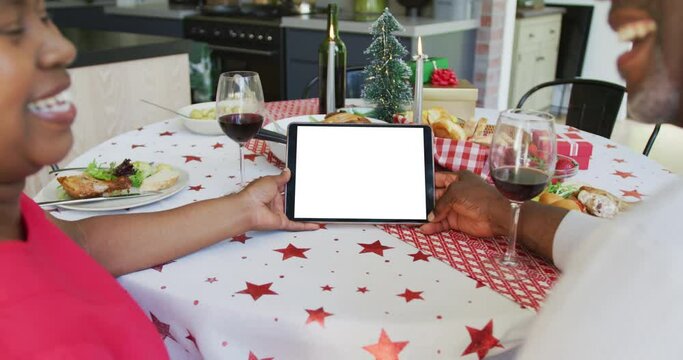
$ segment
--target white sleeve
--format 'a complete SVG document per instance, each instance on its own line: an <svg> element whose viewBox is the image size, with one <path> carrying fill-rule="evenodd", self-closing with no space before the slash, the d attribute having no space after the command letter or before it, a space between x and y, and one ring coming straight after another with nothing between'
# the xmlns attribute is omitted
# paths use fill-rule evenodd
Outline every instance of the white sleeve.
<svg viewBox="0 0 683 360"><path fill-rule="evenodd" d="M555 264L560 270L564 270L568 261L579 246L588 236L607 220L602 219L575 211L570 211L561 222L555 234L554 239L552 253L553 260Z"/></svg>

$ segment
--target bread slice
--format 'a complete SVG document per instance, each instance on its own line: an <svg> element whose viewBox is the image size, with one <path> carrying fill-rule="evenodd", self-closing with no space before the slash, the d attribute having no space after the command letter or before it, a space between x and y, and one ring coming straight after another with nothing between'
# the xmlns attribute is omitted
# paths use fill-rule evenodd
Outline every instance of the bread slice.
<svg viewBox="0 0 683 360"><path fill-rule="evenodd" d="M65 191L71 198L78 199L97 197L101 196L105 193L130 189L131 185L131 181L128 177L124 176L119 177L111 181L106 181L97 179L85 174L78 175L58 177L57 180L62 186Z"/></svg>
<svg viewBox="0 0 683 360"><path fill-rule="evenodd" d="M455 140L466 140L467 138L466 134L462 127L456 124L449 120L442 120L431 124L435 137L448 138Z"/></svg>
<svg viewBox="0 0 683 360"><path fill-rule="evenodd" d="M350 113L339 112L335 113L332 113L325 116L324 123L371 123L370 120L362 116Z"/></svg>
<svg viewBox="0 0 683 360"><path fill-rule="evenodd" d="M161 190L166 189L176 184L176 183L181 173L172 169L164 168L145 179L143 181L140 187L140 191L157 191Z"/></svg>

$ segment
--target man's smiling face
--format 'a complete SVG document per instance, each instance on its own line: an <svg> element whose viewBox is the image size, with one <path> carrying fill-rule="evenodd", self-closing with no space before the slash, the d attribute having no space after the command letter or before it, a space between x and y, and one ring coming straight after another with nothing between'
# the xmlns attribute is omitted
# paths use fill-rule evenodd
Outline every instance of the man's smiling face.
<svg viewBox="0 0 683 360"><path fill-rule="evenodd" d="M633 42L632 49L620 57L617 64L622 77L626 80L629 97L629 114L637 120L644 122L669 122L683 127L683 117L680 110L682 59L681 42L678 35L683 31L683 0L613 0L609 20L611 27L619 33L620 39Z"/></svg>

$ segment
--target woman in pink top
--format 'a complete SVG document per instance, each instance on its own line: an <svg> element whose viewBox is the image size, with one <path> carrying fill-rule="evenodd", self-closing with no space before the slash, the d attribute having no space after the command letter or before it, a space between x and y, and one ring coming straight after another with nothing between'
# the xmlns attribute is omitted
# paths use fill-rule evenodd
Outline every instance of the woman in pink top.
<svg viewBox="0 0 683 360"><path fill-rule="evenodd" d="M102 216L74 222L61 221L46 214L30 199L22 194L25 178L46 165L59 162L68 153L73 141L70 127L76 112L74 107L56 109L48 106L49 100L69 88L70 80L65 68L75 57L75 49L59 32L47 15L43 0L0 0L0 346L0 359L162 359L167 357L163 344L151 323L111 275L117 276L165 262L249 230L314 230L316 225L290 222L283 214L280 192L289 178L289 172L255 181L240 193L157 213L117 216ZM161 233L165 241L155 243Z"/></svg>

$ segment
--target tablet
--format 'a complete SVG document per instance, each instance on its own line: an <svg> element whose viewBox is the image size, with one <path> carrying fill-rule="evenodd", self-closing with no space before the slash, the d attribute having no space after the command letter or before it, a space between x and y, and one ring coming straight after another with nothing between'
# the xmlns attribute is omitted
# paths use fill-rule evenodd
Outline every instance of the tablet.
<svg viewBox="0 0 683 360"><path fill-rule="evenodd" d="M288 126L287 165L293 173L285 193L285 212L288 218L296 221L357 223L425 223L434 206L434 170L431 127L423 125L293 123Z"/></svg>

